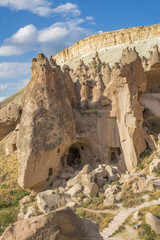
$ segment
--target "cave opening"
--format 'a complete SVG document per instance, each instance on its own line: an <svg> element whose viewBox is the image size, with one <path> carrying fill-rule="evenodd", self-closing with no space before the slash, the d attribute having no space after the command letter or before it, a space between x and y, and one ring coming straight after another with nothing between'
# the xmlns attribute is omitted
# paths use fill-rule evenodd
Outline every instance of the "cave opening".
<svg viewBox="0 0 160 240"><path fill-rule="evenodd" d="M17 148L16 144L12 144L12 148L13 152L17 150Z"/></svg>
<svg viewBox="0 0 160 240"><path fill-rule="evenodd" d="M121 151L121 149L119 148L111 148L110 151L110 163L113 164L117 164L120 159Z"/></svg>
<svg viewBox="0 0 160 240"><path fill-rule="evenodd" d="M78 148L74 147L72 147L69 149L69 153L67 157L67 165L68 165L74 168L74 169L78 169L81 165L81 156Z"/></svg>

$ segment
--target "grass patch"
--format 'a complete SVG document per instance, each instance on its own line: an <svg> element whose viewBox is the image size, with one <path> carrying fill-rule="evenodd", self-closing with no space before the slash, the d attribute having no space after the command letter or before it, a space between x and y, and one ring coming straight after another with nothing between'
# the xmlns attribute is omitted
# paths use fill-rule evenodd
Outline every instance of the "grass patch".
<svg viewBox="0 0 160 240"><path fill-rule="evenodd" d="M99 225L99 231L101 232L104 228L108 226L109 222L113 220L114 216L113 214L107 213L97 213L99 214L88 212L85 210L83 210L79 208L77 208L75 213L80 217L82 217L91 221Z"/></svg>
<svg viewBox="0 0 160 240"><path fill-rule="evenodd" d="M0 234L1 236L4 231L9 225L10 224L16 221L17 220L18 208L18 207L16 208L12 207L8 207L10 208L0 210Z"/></svg>
<svg viewBox="0 0 160 240"><path fill-rule="evenodd" d="M5 99L4 101L0 102L0 107L2 107L6 106L12 102L15 103L20 104L21 102L21 101L25 88L24 88L20 90L11 96Z"/></svg>
<svg viewBox="0 0 160 240"><path fill-rule="evenodd" d="M145 193L144 192L142 193L135 193L131 190L128 188L124 188L126 189L123 189L121 197L120 201L121 199L122 203L122 206L128 208L136 206L142 204L144 202L144 198L143 200L142 197Z"/></svg>
<svg viewBox="0 0 160 240"><path fill-rule="evenodd" d="M10 133L7 137L0 141L0 184L1 182L0 189L0 235L1 235L7 226L11 223L15 222L17 219L19 200L21 199L25 196L29 194L29 192L20 188L17 183L18 173L17 156L17 152L15 152L8 156L6 156L5 151L5 145L6 141L8 138L12 133Z"/></svg>
<svg viewBox="0 0 160 240"><path fill-rule="evenodd" d="M150 206L139 210L140 214L141 212L140 220L145 221L145 216L147 212L150 212L154 215L158 217L160 217L160 204L155 205L151 206Z"/></svg>
<svg viewBox="0 0 160 240"><path fill-rule="evenodd" d="M154 190L153 192L149 193L149 201L156 200L160 198L160 190L158 189Z"/></svg>
<svg viewBox="0 0 160 240"><path fill-rule="evenodd" d="M158 237L156 233L151 229L150 225L149 225L145 223L143 223L140 228L138 232L139 236L143 239L148 240L153 240L157 239L158 240L157 236Z"/></svg>
<svg viewBox="0 0 160 240"><path fill-rule="evenodd" d="M157 177L160 177L160 169L155 169L155 171L153 172L155 172Z"/></svg>

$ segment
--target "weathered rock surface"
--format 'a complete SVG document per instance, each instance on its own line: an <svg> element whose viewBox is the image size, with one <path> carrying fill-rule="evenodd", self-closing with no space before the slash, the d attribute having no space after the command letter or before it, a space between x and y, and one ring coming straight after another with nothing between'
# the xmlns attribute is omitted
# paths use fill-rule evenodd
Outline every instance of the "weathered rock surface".
<svg viewBox="0 0 160 240"><path fill-rule="evenodd" d="M150 225L153 230L158 234L160 234L160 219L159 219L151 213L149 212L148 211L145 217L146 223Z"/></svg>
<svg viewBox="0 0 160 240"><path fill-rule="evenodd" d="M43 54L39 54L37 58L33 60L32 67L32 76L29 84L26 89L23 100L23 111L18 136L18 140L19 184L23 187L31 187L46 186L53 183L53 180L57 177L61 179L67 180L71 178L75 172L81 170L84 165L89 164L94 168L103 164L118 166L121 171L130 171L136 167L140 153L146 148L145 138L147 134L143 128L143 112L144 108L140 102L141 95L145 92L147 80L142 64L142 62L135 49L127 49L122 51L122 56L118 64L116 62L112 68L106 63L102 63L97 53L88 66L81 60L75 72L66 65L61 69L51 57L48 61ZM104 176L99 177L97 172L96 177L88 174L82 178L86 181L92 182L88 178L96 178L95 182L101 188L105 183L104 179L111 181L118 180L119 176L115 168L108 166L108 169L101 169L97 170ZM73 173L64 171L70 166L74 171ZM72 179L73 185L78 183L76 179Z"/></svg>
<svg viewBox="0 0 160 240"><path fill-rule="evenodd" d="M37 196L37 205L40 211L44 213L47 213L59 207L63 204L64 204L66 200L65 201L65 197L62 194L53 192L52 190L46 190L46 191L38 193Z"/></svg>
<svg viewBox="0 0 160 240"><path fill-rule="evenodd" d="M22 105L12 103L8 105L7 106L0 109L0 140L1 140L12 131L16 128L17 123L19 123L22 109L21 106Z"/></svg>
<svg viewBox="0 0 160 240"><path fill-rule="evenodd" d="M151 163L150 162L149 171L151 175L156 173L154 172L159 169L160 169L160 159L154 159Z"/></svg>
<svg viewBox="0 0 160 240"><path fill-rule="evenodd" d="M83 239L90 240L90 239L95 240L102 240L102 238L98 232L98 226L88 220L81 218L74 214L74 212L69 208L65 208L59 211L51 212L48 214L30 218L22 221L19 221L9 226L0 238L0 240L49 240L53 239L60 240L79 240Z"/></svg>
<svg viewBox="0 0 160 240"><path fill-rule="evenodd" d="M21 186L30 187L47 183L49 184L58 174L62 167L61 158L66 149L71 145L73 136L75 135L75 118L73 108L76 104L74 89L73 83L68 73L64 72L53 63L48 61L43 54L39 54L37 58L32 61L32 73L31 80L26 89L24 94L22 103L23 105L23 110L18 137L19 173L19 177L18 181Z"/></svg>

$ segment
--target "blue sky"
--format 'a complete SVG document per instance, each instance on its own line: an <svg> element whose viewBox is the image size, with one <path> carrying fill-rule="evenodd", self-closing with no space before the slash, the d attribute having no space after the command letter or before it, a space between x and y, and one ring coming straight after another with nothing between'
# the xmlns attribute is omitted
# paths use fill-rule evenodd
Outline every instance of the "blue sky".
<svg viewBox="0 0 160 240"><path fill-rule="evenodd" d="M42 52L48 57L55 54L63 49L72 45L77 41L88 36L96 33L120 29L128 27L141 26L156 24L160 22L160 0L116 0L112 1L106 0L75 0L71 1L59 0L0 0L0 101L16 92L27 84L30 78L30 70L32 58L37 56L38 52Z"/></svg>

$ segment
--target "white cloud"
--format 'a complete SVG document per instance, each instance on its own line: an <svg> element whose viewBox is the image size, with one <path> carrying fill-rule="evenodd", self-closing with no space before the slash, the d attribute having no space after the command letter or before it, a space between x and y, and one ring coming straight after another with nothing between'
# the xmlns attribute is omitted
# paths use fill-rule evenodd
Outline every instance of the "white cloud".
<svg viewBox="0 0 160 240"><path fill-rule="evenodd" d="M38 41L44 43L44 42L48 43L46 42L51 42L56 41L65 37L68 35L69 35L70 31L64 27L55 27L54 25L50 27L42 30L40 31L39 32Z"/></svg>
<svg viewBox="0 0 160 240"><path fill-rule="evenodd" d="M39 30L33 25L31 24L19 29L18 31L9 38L5 40L3 44L0 47L0 56L7 56L20 55L32 50L38 49L38 51L41 51L45 53L43 54L54 54L69 46L73 44L77 41L90 35L91 35L91 31L90 33L86 28L81 27L80 24L84 22L84 19L78 18L77 20L77 18L70 21L60 22L58 22L46 28Z"/></svg>
<svg viewBox="0 0 160 240"><path fill-rule="evenodd" d="M82 13L81 12L76 4L73 4L69 2L65 4L59 5L58 7L54 8L50 7L52 6L52 2L47 0L7 0L0 0L0 7L6 7L10 8L14 10L27 10L32 12L33 13L43 17L46 17L54 13L56 13L66 15L71 14L74 16L78 16Z"/></svg>
<svg viewBox="0 0 160 240"><path fill-rule="evenodd" d="M0 0L0 6L7 7L17 10L27 10L32 12L41 16L47 16L51 14L52 12L51 6L51 2L50 2L46 0L31 0L33 1L25 0Z"/></svg>
<svg viewBox="0 0 160 240"><path fill-rule="evenodd" d="M8 85L9 84L0 84L0 91L3 91L7 89Z"/></svg>
<svg viewBox="0 0 160 240"><path fill-rule="evenodd" d="M4 46L6 45L0 47L0 56L7 56L20 55L26 52L27 51L28 51L27 49L23 47L10 45L8 45Z"/></svg>
<svg viewBox="0 0 160 240"><path fill-rule="evenodd" d="M99 33L97 34L100 34L104 32L101 30L97 32Z"/></svg>
<svg viewBox="0 0 160 240"><path fill-rule="evenodd" d="M1 102L7 97L0 97L0 102Z"/></svg>
<svg viewBox="0 0 160 240"><path fill-rule="evenodd" d="M87 16L86 19L86 20L93 21L94 19L95 18L91 16Z"/></svg>
<svg viewBox="0 0 160 240"><path fill-rule="evenodd" d="M23 76L23 78L26 74L30 74L31 63L27 62L23 63L17 62L10 62L12 63L2 62L4 63L0 63L0 78L3 79L1 78L5 79L9 79L21 77Z"/></svg>
<svg viewBox="0 0 160 240"><path fill-rule="evenodd" d="M9 41L10 43L10 41L13 42L20 44L31 43L35 41L36 41L36 36L37 30L35 26L31 24L24 27L25 28L20 28L11 38Z"/></svg>
<svg viewBox="0 0 160 240"><path fill-rule="evenodd" d="M74 15L74 16L78 16L81 15L81 11L79 10L77 5L75 4L73 4L69 2L68 3L61 5L60 5L52 10L54 11L52 12L57 13L61 13L65 15L70 14L70 13Z"/></svg>

